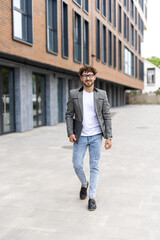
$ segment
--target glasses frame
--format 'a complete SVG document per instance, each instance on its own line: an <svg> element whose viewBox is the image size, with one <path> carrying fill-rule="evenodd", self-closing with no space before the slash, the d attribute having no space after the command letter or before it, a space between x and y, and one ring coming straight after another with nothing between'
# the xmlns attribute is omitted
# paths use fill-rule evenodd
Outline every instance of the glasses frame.
<svg viewBox="0 0 160 240"><path fill-rule="evenodd" d="M82 75L83 80L84 79L87 79L89 77L90 80L94 75L95 77L95 74L87 74L89 75L86 74Z"/></svg>

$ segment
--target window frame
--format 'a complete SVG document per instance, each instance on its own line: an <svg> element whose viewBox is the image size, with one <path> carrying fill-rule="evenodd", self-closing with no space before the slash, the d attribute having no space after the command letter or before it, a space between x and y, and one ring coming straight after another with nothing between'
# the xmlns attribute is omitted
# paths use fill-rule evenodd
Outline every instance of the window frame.
<svg viewBox="0 0 160 240"><path fill-rule="evenodd" d="M11 6L12 16L12 39L19 42L23 43L30 46L33 46L33 2L34 1L30 0L30 3L27 2L29 1L26 1L27 7L26 5L27 13L26 13L22 10L14 6L14 0L12 0ZM16 11L22 14L27 16L27 36L28 35L30 36L27 38L31 38L28 40L27 41L22 38L16 37L15 34L15 27L14 18L15 16L14 11ZM28 23L30 20L31 22L31 30L29 27L30 23ZM31 15L31 17L28 17L28 15ZM30 5L28 8L28 4L31 4ZM30 11L29 13L29 9L30 6Z"/></svg>
<svg viewBox="0 0 160 240"><path fill-rule="evenodd" d="M118 23L119 21L118 28L118 33L121 34L122 34L122 8L120 4L118 4Z"/></svg>
<svg viewBox="0 0 160 240"><path fill-rule="evenodd" d="M122 41L120 40L118 40L118 70L121 71L122 71ZM121 47L120 48L120 46L121 46Z"/></svg>
<svg viewBox="0 0 160 240"><path fill-rule="evenodd" d="M111 25L112 23L112 1L110 0L108 0L108 21ZM114 12L114 9L113 10Z"/></svg>
<svg viewBox="0 0 160 240"><path fill-rule="evenodd" d="M123 21L124 27L124 31L123 29L124 35L124 39L128 40L127 39L127 17L125 11L124 14Z"/></svg>
<svg viewBox="0 0 160 240"><path fill-rule="evenodd" d="M107 0L103 0L102 1L102 15L106 20L107 14ZM105 11L103 5L104 1L105 1ZM104 15L104 13L105 13L105 14Z"/></svg>
<svg viewBox="0 0 160 240"><path fill-rule="evenodd" d="M90 30L89 25L89 21L84 18L83 19L83 61L84 65L89 65L90 61L90 57L89 52L90 54L89 47L89 34ZM85 26L85 22L87 22L88 26L88 63L84 62L84 46L85 46L84 42L84 38L85 28L84 30Z"/></svg>
<svg viewBox="0 0 160 240"><path fill-rule="evenodd" d="M85 8L85 2L86 0L83 0L83 11L87 14L89 14L89 0L86 1L88 1L88 12Z"/></svg>
<svg viewBox="0 0 160 240"><path fill-rule="evenodd" d="M130 42L131 40L131 46L134 47L134 26L131 22L130 25L130 36L131 34L130 38L131 36Z"/></svg>
<svg viewBox="0 0 160 240"><path fill-rule="evenodd" d="M81 8L82 6L82 0L80 0L81 2L81 4L79 4L76 0L72 0L73 2Z"/></svg>
<svg viewBox="0 0 160 240"><path fill-rule="evenodd" d="M69 28L69 23L68 8L68 4L65 0L61 0L61 8L62 8L61 10L62 14L61 23L61 27L62 41L62 56L63 58L68 59L69 57L69 30L68 32ZM67 44L68 56L65 56L64 53L64 41L65 37L63 37L64 26L63 25L63 4L66 4L67 8Z"/></svg>
<svg viewBox="0 0 160 240"><path fill-rule="evenodd" d="M133 20L134 20L134 1L132 0L130 0L130 15Z"/></svg>
<svg viewBox="0 0 160 240"><path fill-rule="evenodd" d="M140 80L144 82L144 64L139 58L139 80Z"/></svg>
<svg viewBox="0 0 160 240"><path fill-rule="evenodd" d="M56 0L57 2L57 10L56 8L57 13L57 52L55 51L50 50L49 47L49 41L48 26L48 1L50 0L46 0L46 21L47 27L46 25L47 39L47 52L52 54L56 55L60 54L59 53L58 49L59 51L58 37L59 31L58 30L59 30L58 15L58 0Z"/></svg>
<svg viewBox="0 0 160 240"><path fill-rule="evenodd" d="M117 66L116 62L117 60L116 53L117 49L116 42L116 35L113 35L113 67L115 70Z"/></svg>
<svg viewBox="0 0 160 240"><path fill-rule="evenodd" d="M107 63L107 29L106 25L102 24L102 63L105 64ZM105 30L105 40L104 37L104 28Z"/></svg>
<svg viewBox="0 0 160 240"><path fill-rule="evenodd" d="M154 86L156 84L155 81L156 80L155 77L155 68L147 68L147 85L152 86ZM148 81L149 79L149 74L148 76L149 71L154 71L154 75L151 76L154 76L154 82L150 82Z"/></svg>
<svg viewBox="0 0 160 240"><path fill-rule="evenodd" d="M112 45L112 31L108 30L108 66L111 67L112 67L113 64L112 63L113 59L112 48L113 50Z"/></svg>
<svg viewBox="0 0 160 240"><path fill-rule="evenodd" d="M82 34L82 18L80 14L74 9L73 10L73 61L77 63L82 63L82 58L83 60L82 55L82 48L83 50L82 45L82 41L83 43L82 39L83 35ZM75 43L74 39L75 40L74 38L75 34L74 35L75 25L75 14L79 15L80 19L81 28L80 29L80 42L81 40L80 45L80 59L81 57L80 61L76 59L75 58L75 48L74 50Z"/></svg>
<svg viewBox="0 0 160 240"><path fill-rule="evenodd" d="M138 75L137 72L138 74L137 69L138 71L137 66L137 56L135 56L135 78L139 77L138 76Z"/></svg>
<svg viewBox="0 0 160 240"><path fill-rule="evenodd" d="M134 55L132 51L130 51L125 45L124 50L124 73L131 77L134 77L135 76L134 67L135 67L134 60Z"/></svg>
<svg viewBox="0 0 160 240"><path fill-rule="evenodd" d="M100 42L102 42L100 40L101 36L101 32L100 27L101 29L100 24L101 26L100 21L97 17L96 19L96 33L97 31L96 38L96 60L99 61L101 60L101 46ZM99 24L99 33L98 30L98 22ZM99 53L98 51L99 49Z"/></svg>
<svg viewBox="0 0 160 240"><path fill-rule="evenodd" d="M100 11L100 0L97 0L96 1L96 9L99 13ZM99 1L99 8L97 7L98 5L98 1Z"/></svg>
<svg viewBox="0 0 160 240"><path fill-rule="evenodd" d="M117 26L117 16L116 12L117 8L116 0L114 0L113 5L113 16L114 14L113 21L113 25L115 29Z"/></svg>

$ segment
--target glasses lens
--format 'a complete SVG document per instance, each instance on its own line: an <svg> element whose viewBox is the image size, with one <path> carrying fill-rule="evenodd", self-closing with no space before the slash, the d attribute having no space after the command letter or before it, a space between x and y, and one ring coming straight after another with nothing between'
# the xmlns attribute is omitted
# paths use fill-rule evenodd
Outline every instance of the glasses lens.
<svg viewBox="0 0 160 240"><path fill-rule="evenodd" d="M94 76L94 74L87 74L89 75L86 74L81 76L84 78L88 78L89 77L90 78Z"/></svg>

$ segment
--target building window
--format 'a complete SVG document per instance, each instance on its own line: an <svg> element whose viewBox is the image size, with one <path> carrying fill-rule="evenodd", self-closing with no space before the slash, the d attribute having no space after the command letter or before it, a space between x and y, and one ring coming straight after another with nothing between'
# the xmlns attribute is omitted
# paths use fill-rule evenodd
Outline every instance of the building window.
<svg viewBox="0 0 160 240"><path fill-rule="evenodd" d="M122 33L122 29L121 24L122 26L122 22L121 15L122 17L121 10L121 6L119 5L118 17L119 19L119 26L118 30L119 28L119 33Z"/></svg>
<svg viewBox="0 0 160 240"><path fill-rule="evenodd" d="M100 10L100 0L96 0L96 8L99 12Z"/></svg>
<svg viewBox="0 0 160 240"><path fill-rule="evenodd" d="M124 52L124 72L129 75L132 76L134 76L134 56L132 52L130 51L125 47Z"/></svg>
<svg viewBox="0 0 160 240"><path fill-rule="evenodd" d="M129 43L129 18L127 16L127 40Z"/></svg>
<svg viewBox="0 0 160 240"><path fill-rule="evenodd" d="M144 9L144 1L143 0L139 0L139 1L140 6L143 12Z"/></svg>
<svg viewBox="0 0 160 240"><path fill-rule="evenodd" d="M133 20L134 18L134 5L133 0L130 0L130 14L132 18Z"/></svg>
<svg viewBox="0 0 160 240"><path fill-rule="evenodd" d="M109 66L112 66L112 35L111 31L108 31L108 62Z"/></svg>
<svg viewBox="0 0 160 240"><path fill-rule="evenodd" d="M118 62L119 64L118 65L120 72L122 69L122 44L120 40L118 42L118 50L119 54L118 52L119 56L117 57L119 57Z"/></svg>
<svg viewBox="0 0 160 240"><path fill-rule="evenodd" d="M144 81L144 65L142 61L140 59L139 61L139 80Z"/></svg>
<svg viewBox="0 0 160 240"><path fill-rule="evenodd" d="M116 67L116 36L114 34L114 45L113 52L114 50L113 54L114 60L114 65L113 65L115 69Z"/></svg>
<svg viewBox="0 0 160 240"><path fill-rule="evenodd" d="M32 44L33 42L32 16L32 0L25 0L21 1L19 0L15 0L17 1L13 1L13 39L25 42L26 43Z"/></svg>
<svg viewBox="0 0 160 240"><path fill-rule="evenodd" d="M139 55L141 55L141 38L139 34L139 40L138 38L139 46Z"/></svg>
<svg viewBox="0 0 160 240"><path fill-rule="evenodd" d="M108 0L108 20L111 24L112 22L112 1L110 0ZM114 15L115 15L115 4L114 6ZM115 17L115 16L114 16L114 17Z"/></svg>
<svg viewBox="0 0 160 240"><path fill-rule="evenodd" d="M84 6L83 5L84 12L85 10L88 14L89 10L89 4L88 0L84 0L83 2Z"/></svg>
<svg viewBox="0 0 160 240"><path fill-rule="evenodd" d="M147 21L147 6L145 4L145 17Z"/></svg>
<svg viewBox="0 0 160 240"><path fill-rule="evenodd" d="M126 15L124 12L124 38L127 39L127 30L126 32L127 28L125 27L127 27L127 23L126 18L127 20Z"/></svg>
<svg viewBox="0 0 160 240"><path fill-rule="evenodd" d="M131 23L131 45L134 46L134 27Z"/></svg>
<svg viewBox="0 0 160 240"><path fill-rule="evenodd" d="M135 30L135 49L137 52L137 30Z"/></svg>
<svg viewBox="0 0 160 240"><path fill-rule="evenodd" d="M150 85L155 84L155 68L147 68L147 84Z"/></svg>
<svg viewBox="0 0 160 240"><path fill-rule="evenodd" d="M137 78L137 56L135 56L135 78Z"/></svg>
<svg viewBox="0 0 160 240"><path fill-rule="evenodd" d="M81 52L82 48L81 33L81 16L77 13L74 11L73 14L73 22L74 28L73 26L74 38L74 61L79 62L83 61L82 60L82 56Z"/></svg>
<svg viewBox="0 0 160 240"><path fill-rule="evenodd" d="M135 7L135 23L137 26L137 7Z"/></svg>
<svg viewBox="0 0 160 240"><path fill-rule="evenodd" d="M139 31L141 27L141 18L139 13L138 15L138 27Z"/></svg>
<svg viewBox="0 0 160 240"><path fill-rule="evenodd" d="M141 21L141 32L143 36L144 30L144 24L142 18Z"/></svg>
<svg viewBox="0 0 160 240"><path fill-rule="evenodd" d="M33 73L32 78L32 94L33 118L33 125L34 127L38 127L46 125L46 80L44 75L40 75L40 74Z"/></svg>
<svg viewBox="0 0 160 240"><path fill-rule="evenodd" d="M62 1L62 56L64 57L68 57L68 5L66 3Z"/></svg>
<svg viewBox="0 0 160 240"><path fill-rule="evenodd" d="M105 63L106 63L106 26L104 25L102 25L102 62Z"/></svg>
<svg viewBox="0 0 160 240"><path fill-rule="evenodd" d="M129 13L129 0L127 0L127 10Z"/></svg>
<svg viewBox="0 0 160 240"><path fill-rule="evenodd" d="M102 0L102 14L105 18L106 16L106 0Z"/></svg>
<svg viewBox="0 0 160 240"><path fill-rule="evenodd" d="M58 52L58 21L57 16L58 18L57 9L57 0L47 0L47 47L48 51L57 54Z"/></svg>
<svg viewBox="0 0 160 240"><path fill-rule="evenodd" d="M74 2L81 7L81 0L73 0L73 2Z"/></svg>
<svg viewBox="0 0 160 240"><path fill-rule="evenodd" d="M114 0L113 4L114 10L114 26L116 29L116 0Z"/></svg>
<svg viewBox="0 0 160 240"><path fill-rule="evenodd" d="M124 0L124 6L127 7L127 2L128 1Z"/></svg>
<svg viewBox="0 0 160 240"><path fill-rule="evenodd" d="M83 58L84 64L90 65L89 64L89 24L85 19L84 21L84 36L83 51L84 55Z"/></svg>
<svg viewBox="0 0 160 240"><path fill-rule="evenodd" d="M100 60L100 20L97 19L96 22L96 34L97 32L96 37L96 56L97 60Z"/></svg>

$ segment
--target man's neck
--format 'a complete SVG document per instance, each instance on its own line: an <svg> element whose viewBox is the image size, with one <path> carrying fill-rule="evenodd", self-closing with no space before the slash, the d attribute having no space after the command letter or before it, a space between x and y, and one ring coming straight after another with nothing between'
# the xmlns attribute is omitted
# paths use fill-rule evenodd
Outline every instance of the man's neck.
<svg viewBox="0 0 160 240"><path fill-rule="evenodd" d="M83 86L83 88L85 91L90 93L94 91L94 85L92 85L92 86L88 88L85 86Z"/></svg>

